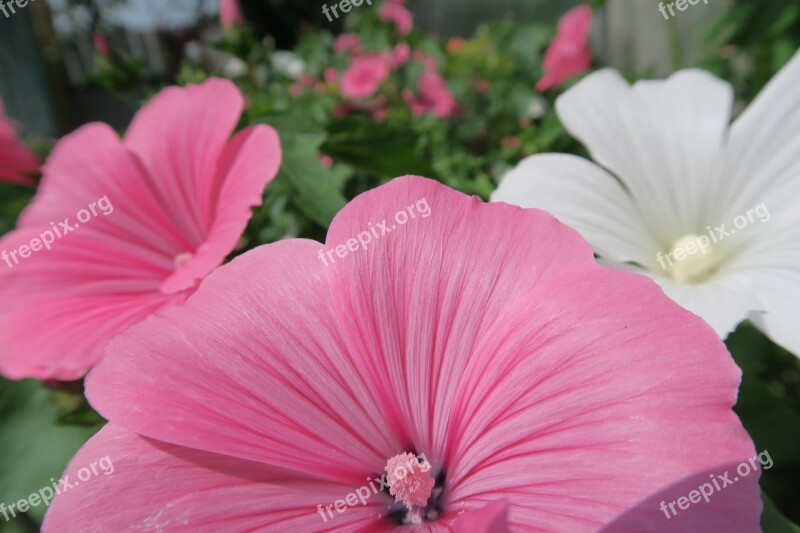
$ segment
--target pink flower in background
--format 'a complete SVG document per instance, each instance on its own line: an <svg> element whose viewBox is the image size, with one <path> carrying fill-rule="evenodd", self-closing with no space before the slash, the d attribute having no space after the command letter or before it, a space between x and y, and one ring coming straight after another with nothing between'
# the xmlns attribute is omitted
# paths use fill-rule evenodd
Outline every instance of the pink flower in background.
<svg viewBox="0 0 800 533"><path fill-rule="evenodd" d="M333 159L329 156L325 154L320 154L319 156L320 162L325 168L329 169L332 167L333 163Z"/></svg>
<svg viewBox="0 0 800 533"><path fill-rule="evenodd" d="M220 16L223 27L230 28L244 25L244 17L239 0L220 0Z"/></svg>
<svg viewBox="0 0 800 533"><path fill-rule="evenodd" d="M447 118L453 116L457 108L457 104L454 97L448 88L444 80L438 74L431 72L425 72L420 76L419 83L419 94L416 95L406 88L403 92L403 97L406 103L409 107L413 115L418 116L431 113L441 118Z"/></svg>
<svg viewBox="0 0 800 533"><path fill-rule="evenodd" d="M278 135L268 126L254 126L230 137L244 108L244 98L231 82L213 78L201 85L165 89L137 113L122 143L112 127L98 123L86 125L59 141L43 170L43 178L36 197L21 215L17 229L0 240L3 257L0 267L0 370L8 378L77 379L98 362L110 337L159 310L184 301L203 277L220 265L236 245L251 215L251 206L261 205L264 186L275 177L282 157ZM21 250L36 241L52 240L51 248L22 254ZM88 210L93 201L96 217L79 222L81 210ZM58 230L64 234L59 238L42 237Z"/></svg>
<svg viewBox="0 0 800 533"><path fill-rule="evenodd" d="M558 32L545 54L543 62L544 70L544 75L535 86L538 91L543 91L559 85L569 78L586 70L591 66L592 56L588 43L588 38L592 20L592 10L588 5L584 4L570 10L564 15L559 23Z"/></svg>
<svg viewBox="0 0 800 533"><path fill-rule="evenodd" d="M397 68L408 62L411 56L411 51L410 46L406 43L399 43L393 48L391 55L392 68Z"/></svg>
<svg viewBox="0 0 800 533"><path fill-rule="evenodd" d="M31 176L39 171L39 161L32 151L25 146L18 138L16 124L6 116L2 100L0 100L0 181L6 181L23 185L35 185Z"/></svg>
<svg viewBox="0 0 800 533"><path fill-rule="evenodd" d="M333 46L335 52L339 53L348 52L355 55L360 54L361 48L359 38L357 34L340 34L335 38Z"/></svg>
<svg viewBox="0 0 800 533"><path fill-rule="evenodd" d="M504 136L501 140L501 145L506 148L513 150L518 150L521 146L521 141L517 137L511 136Z"/></svg>
<svg viewBox="0 0 800 533"><path fill-rule="evenodd" d="M349 67L341 76L341 87L342 93L346 98L353 99L365 98L373 95L387 78L391 72L391 58L384 54L371 54L355 57Z"/></svg>
<svg viewBox="0 0 800 533"><path fill-rule="evenodd" d="M339 72L334 68L330 67L325 69L324 74L324 78L325 82L329 84L333 84L337 82L339 77Z"/></svg>
<svg viewBox="0 0 800 533"><path fill-rule="evenodd" d="M456 54L460 52L467 45L467 41L463 37L457 36L451 38L447 43L446 47L449 53Z"/></svg>
<svg viewBox="0 0 800 533"><path fill-rule="evenodd" d="M297 80L289 87L289 91L291 95L296 97L301 95L308 89L314 87L317 80L313 76L306 74L301 74Z"/></svg>
<svg viewBox="0 0 800 533"><path fill-rule="evenodd" d="M732 410L741 374L717 336L702 320L670 301L650 279L596 265L590 245L546 212L481 202L430 180L406 176L358 196L332 222L325 245L306 239L286 240L252 250L214 272L185 304L165 311L115 337L103 362L86 379L88 399L111 422L86 444L66 469L70 480L89 462L106 455L114 459L115 474L96 478L56 497L44 521L43 532L149 529L203 531L391 531L406 523L435 531L663 531L758 530L760 506L757 472L740 479L703 505L667 520L658 503L674 500L754 455L754 446ZM406 483L388 474L389 489L379 490L377 478L413 456L425 458ZM369 224L385 219L390 231L375 238ZM350 241L358 243L343 256L334 251Z"/></svg>
<svg viewBox="0 0 800 533"><path fill-rule="evenodd" d="M434 72L438 70L438 60L434 57L423 52L419 50L415 50L412 55L413 60L417 62L422 63L426 70L429 71Z"/></svg>
<svg viewBox="0 0 800 533"><path fill-rule="evenodd" d="M107 38L104 33L97 31L99 32L94 32L93 36L94 46L97 52L103 57L110 60L111 55L111 51L109 43Z"/></svg>
<svg viewBox="0 0 800 533"><path fill-rule="evenodd" d="M413 17L410 11L402 3L394 1L385 2L379 9L378 16L382 21L391 22L395 25L396 32L400 35L407 35L413 28Z"/></svg>

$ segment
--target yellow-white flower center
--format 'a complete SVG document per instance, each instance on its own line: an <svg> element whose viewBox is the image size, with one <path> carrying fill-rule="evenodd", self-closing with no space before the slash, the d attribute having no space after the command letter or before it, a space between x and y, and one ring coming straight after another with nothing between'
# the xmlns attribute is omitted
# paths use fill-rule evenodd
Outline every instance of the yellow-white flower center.
<svg viewBox="0 0 800 533"><path fill-rule="evenodd" d="M667 265L666 269L669 276L676 281L682 283L698 283L708 280L715 267L715 263L710 242L708 237L690 234L680 238L673 244L667 257Z"/></svg>

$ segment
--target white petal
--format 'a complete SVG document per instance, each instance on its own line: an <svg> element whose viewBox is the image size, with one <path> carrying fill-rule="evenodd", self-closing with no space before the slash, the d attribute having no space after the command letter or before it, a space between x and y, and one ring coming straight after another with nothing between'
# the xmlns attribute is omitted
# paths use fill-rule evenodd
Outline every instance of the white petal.
<svg viewBox="0 0 800 533"><path fill-rule="evenodd" d="M616 71L602 70L588 76L556 101L557 113L568 130L586 145L595 160L615 173L631 193L663 248L667 249L677 237L696 232L721 216L707 209L704 194L718 164L730 115L732 92L730 86L705 72L697 70L680 71L664 81L642 81L631 87Z"/></svg>
<svg viewBox="0 0 800 533"><path fill-rule="evenodd" d="M652 266L658 247L631 198L615 178L593 163L577 156L561 154L543 154L527 158L504 177L498 188L492 195L492 201L501 201L527 208L539 208L549 212L581 234L601 256L622 262L633 261L646 266Z"/></svg>
<svg viewBox="0 0 800 533"><path fill-rule="evenodd" d="M735 216L758 202L766 202L772 210L784 205L796 206L800 196L800 87L800 52L777 74L739 118L733 124L725 152L725 159L716 186L715 197L728 207L728 217Z"/></svg>
<svg viewBox="0 0 800 533"><path fill-rule="evenodd" d="M729 274L715 278L706 283L696 284L679 283L658 274L648 273L650 277L659 284L667 295L683 307L704 319L717 333L723 340L742 321L746 319L752 310L758 309L759 305L754 296L753 281L751 277L744 274Z"/></svg>
<svg viewBox="0 0 800 533"><path fill-rule="evenodd" d="M757 286L757 295L763 312L755 314L750 318L760 329L775 342L800 357L800 327L798 327L798 314L800 310L800 255L795 254L793 267L781 269L771 269L767 271L760 271L756 280Z"/></svg>

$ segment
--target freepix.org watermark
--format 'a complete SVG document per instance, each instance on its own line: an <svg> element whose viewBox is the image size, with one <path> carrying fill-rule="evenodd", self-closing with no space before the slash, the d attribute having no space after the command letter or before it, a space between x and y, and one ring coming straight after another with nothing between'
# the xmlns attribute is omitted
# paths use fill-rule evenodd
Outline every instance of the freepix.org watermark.
<svg viewBox="0 0 800 533"><path fill-rule="evenodd" d="M332 4L330 8L327 4L323 4L322 9L323 14L328 18L329 22L333 22L333 18L331 16L331 12L333 13L333 17L337 19L339 18L339 13L337 12L337 8L343 13L348 13L354 7L360 7L365 1L370 7L372 4L372 0L341 0L340 2Z"/></svg>
<svg viewBox="0 0 800 533"><path fill-rule="evenodd" d="M87 223L100 214L106 216L113 212L114 208L106 195L96 201L89 204L86 209L82 209L76 214L77 222L71 223L69 218L65 218L61 223L50 222L51 230L45 230L38 237L32 238L28 244L24 244L10 251L2 250L0 257L10 269L22 260L29 258L33 253L44 249L49 251L57 238L62 238L73 231L79 228L81 223Z"/></svg>
<svg viewBox="0 0 800 533"><path fill-rule="evenodd" d="M31 494L27 497L9 505L0 502L0 515L1 513L7 522L16 517L18 513L25 513L30 509L43 504L47 507L55 497L78 486L83 482L89 481L92 477L97 476L102 472L106 476L114 473L114 466L109 456L105 456L98 461L93 462L89 465L78 470L77 475L78 479L70 482L69 476L65 476L57 481L50 477L52 486L47 486Z"/></svg>
<svg viewBox="0 0 800 533"><path fill-rule="evenodd" d="M24 8L28 5L29 1L31 2L35 0L0 0L0 9L7 19L13 14L16 14L16 8Z"/></svg>
<svg viewBox="0 0 800 533"><path fill-rule="evenodd" d="M368 228L361 232L357 236L347 240L346 243L340 244L329 250L319 249L318 256L326 267L335 262L334 254L343 260L351 252L356 252L360 250L365 250L370 243L381 238L385 235L404 225L411 220L416 219L418 214L420 218L427 218L431 213L431 209L425 197L394 214L394 223L390 227L386 219L377 224L369 223Z"/></svg>
<svg viewBox="0 0 800 533"><path fill-rule="evenodd" d="M767 449L751 458L747 462L743 462L738 465L734 475L727 471L720 475L709 474L710 482L701 484L696 490L690 491L687 496L682 496L671 502L662 501L659 507L668 520L673 517L681 510L686 510L693 504L703 502L708 503L713 495L752 473L759 471L759 465L766 471L774 465Z"/></svg>
<svg viewBox="0 0 800 533"><path fill-rule="evenodd" d="M712 244L716 244L750 225L755 223L756 219L762 223L770 220L770 214L765 202L754 207L747 210L745 214L737 215L733 220L733 228L726 228L727 222L715 227L707 226L707 234L687 236L676 243L668 253L657 252L656 258L664 271L674 266L673 259L678 263L698 254L705 256L708 252Z"/></svg>
<svg viewBox="0 0 800 533"><path fill-rule="evenodd" d="M334 518L333 509L338 513L343 513L349 508L359 504L366 505L368 499L383 490L391 491L391 483L402 480L416 469L422 472L427 472L431 469L431 465L424 453L415 456L408 454L409 460L403 464L395 466L393 471L389 473L389 480L386 473L377 479L367 478L367 484L348 494L344 498L324 507L320 503L317 507L317 511L324 523Z"/></svg>
<svg viewBox="0 0 800 533"><path fill-rule="evenodd" d="M666 4L666 9L668 9L670 13L670 16L676 16L672 6L676 7L680 11L684 11L691 5L697 5L701 0L678 0L674 2L670 2ZM664 17L666 21L670 18L667 14L665 9L664 2L660 2L658 6L658 9ZM708 5L708 0L702 0L704 4Z"/></svg>

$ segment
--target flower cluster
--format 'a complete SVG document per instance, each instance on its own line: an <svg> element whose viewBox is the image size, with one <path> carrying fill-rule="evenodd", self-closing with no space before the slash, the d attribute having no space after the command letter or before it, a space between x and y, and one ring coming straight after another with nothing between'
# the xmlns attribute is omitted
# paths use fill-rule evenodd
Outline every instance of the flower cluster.
<svg viewBox="0 0 800 533"><path fill-rule="evenodd" d="M41 169L0 109L0 176L2 187L37 186L12 230L0 237L0 302L0 373L10 380L37 379L80 404L75 411L108 421L77 451L59 480L78 480L54 496L41 531L477 531L758 531L761 521L760 475L772 475L791 454L779 445L757 454L748 407L753 371L741 372L724 341L746 319L777 345L800 355L793 311L800 298L800 252L798 134L800 130L800 52L794 55L744 113L731 122L733 87L702 70L680 70L665 80L628 83L615 69L590 70L593 60L588 40L595 12L586 4L573 9L537 43L537 30L502 23L445 43L423 36L404 0L390 0L353 12L340 36L310 30L295 52L275 51L267 40L254 41L239 1L221 0L222 56L239 60L232 82L189 57L176 85L160 90L138 111L123 136L101 122L85 125L57 141ZM109 475L89 477L87 465L96 457L115 458ZM105 36L95 42L109 69L119 57ZM69 239L44 238L58 228L70 227Z"/></svg>

